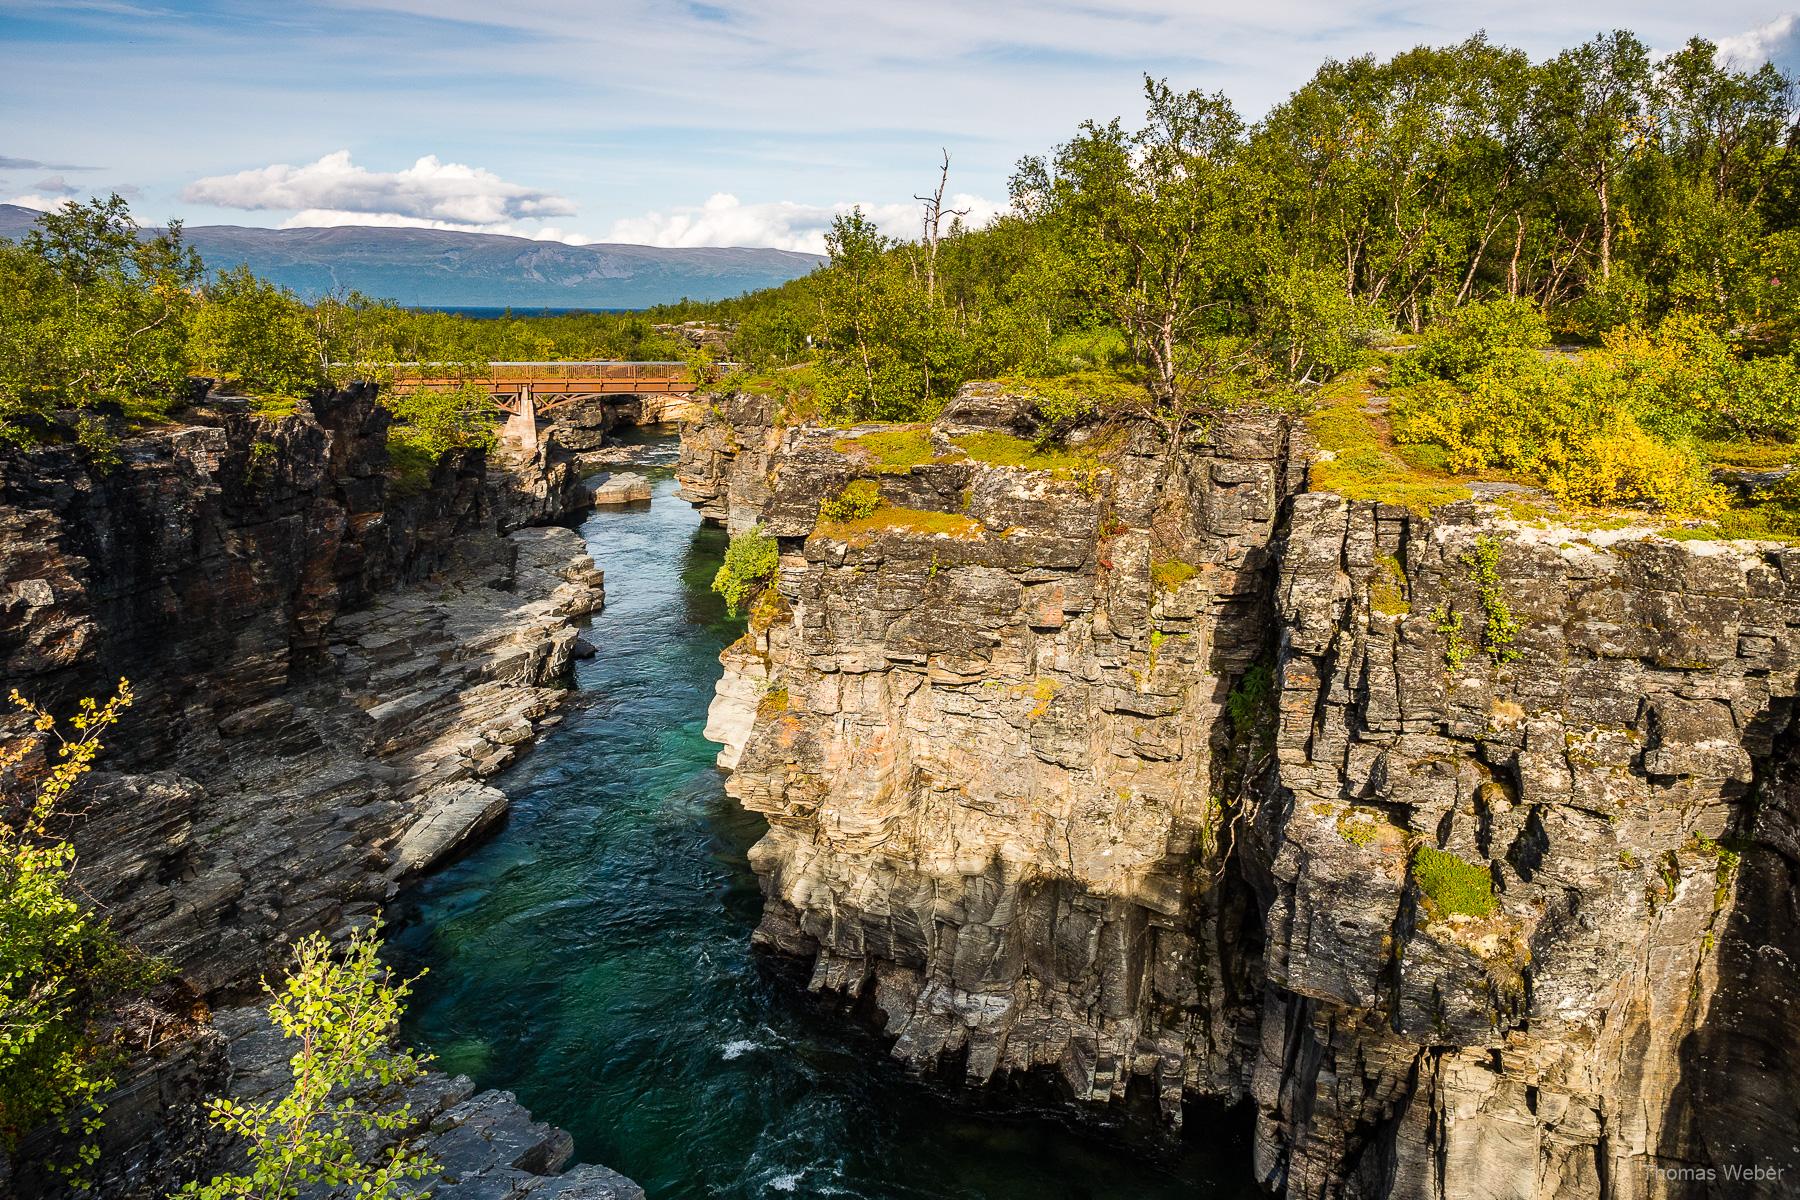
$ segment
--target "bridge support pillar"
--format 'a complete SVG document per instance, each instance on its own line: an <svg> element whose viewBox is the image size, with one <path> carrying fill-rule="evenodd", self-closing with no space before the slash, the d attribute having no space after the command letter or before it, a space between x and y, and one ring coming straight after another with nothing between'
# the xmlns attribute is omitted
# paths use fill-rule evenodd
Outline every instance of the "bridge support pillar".
<svg viewBox="0 0 1800 1200"><path fill-rule="evenodd" d="M518 399L518 410L507 419L503 435L528 450L536 450L539 444L536 413L532 385L524 382L519 388Z"/></svg>

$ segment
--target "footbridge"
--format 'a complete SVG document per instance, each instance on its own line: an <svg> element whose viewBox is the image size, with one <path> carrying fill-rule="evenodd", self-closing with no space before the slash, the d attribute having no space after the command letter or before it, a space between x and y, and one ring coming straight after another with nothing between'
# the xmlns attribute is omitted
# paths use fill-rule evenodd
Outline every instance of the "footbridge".
<svg viewBox="0 0 1800 1200"><path fill-rule="evenodd" d="M691 393L702 381L689 364L677 361L560 361L544 362L498 361L486 364L486 368L459 369L453 364L427 363L396 364L391 385L396 391L456 390L472 384L484 387L507 418L504 435L530 449L538 444L537 419L575 402L610 396Z"/></svg>

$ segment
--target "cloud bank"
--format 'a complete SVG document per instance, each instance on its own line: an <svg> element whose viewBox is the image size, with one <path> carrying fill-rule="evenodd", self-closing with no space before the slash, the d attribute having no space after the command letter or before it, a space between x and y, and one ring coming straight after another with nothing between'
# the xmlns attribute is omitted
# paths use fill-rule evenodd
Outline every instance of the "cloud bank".
<svg viewBox="0 0 1800 1200"><path fill-rule="evenodd" d="M298 213L286 223L308 225L353 224L406 225L511 233L517 221L574 215L576 206L568 199L547 191L510 182L489 171L427 155L400 172L376 172L354 164L348 151L339 151L302 166L280 164L196 180L182 191L183 201L246 210L290 210Z"/></svg>
<svg viewBox="0 0 1800 1200"><path fill-rule="evenodd" d="M1768 22L1744 33L1720 38L1716 42L1718 58L1741 68L1753 69L1765 62L1772 62L1778 67L1789 70L1800 67L1800 15L1790 13L1779 16Z"/></svg>
<svg viewBox="0 0 1800 1200"><path fill-rule="evenodd" d="M815 253L825 252L825 234L835 216L851 211L855 204L809 205L788 201L745 204L729 193L715 193L703 205L677 207L616 221L605 240L664 247L755 246ZM910 239L919 237L923 208L916 201L859 205L884 233ZM1005 208L979 196L960 194L946 200L946 209L968 209L964 222L972 227L984 225Z"/></svg>

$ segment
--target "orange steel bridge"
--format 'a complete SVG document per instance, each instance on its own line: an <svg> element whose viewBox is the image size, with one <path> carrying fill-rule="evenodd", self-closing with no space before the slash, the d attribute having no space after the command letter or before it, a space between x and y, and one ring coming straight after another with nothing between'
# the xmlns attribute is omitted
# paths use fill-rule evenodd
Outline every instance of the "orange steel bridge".
<svg viewBox="0 0 1800 1200"><path fill-rule="evenodd" d="M537 445L536 417L579 401L603 397L692 392L700 382L687 362L585 361L518 362L501 361L488 363L486 371L457 370L453 364L427 363L398 364L391 385L396 391L455 390L470 384L483 385L507 417L505 433L530 448Z"/></svg>

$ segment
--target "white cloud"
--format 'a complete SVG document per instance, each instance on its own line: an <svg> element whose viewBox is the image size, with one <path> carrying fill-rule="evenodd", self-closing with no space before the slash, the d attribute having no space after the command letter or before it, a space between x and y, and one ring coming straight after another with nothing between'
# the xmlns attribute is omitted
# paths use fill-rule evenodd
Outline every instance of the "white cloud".
<svg viewBox="0 0 1800 1200"><path fill-rule="evenodd" d="M1745 33L1718 38L1716 45L1718 59L1744 69L1754 69L1766 62L1771 62L1787 70L1800 66L1800 15L1789 12Z"/></svg>
<svg viewBox="0 0 1800 1200"><path fill-rule="evenodd" d="M787 201L744 204L734 194L715 193L701 206L683 206L616 221L606 241L673 247L716 246L759 246L815 253L825 252L825 234L833 219L857 206L847 201L829 205L808 205ZM922 208L918 202L862 204L863 212L887 234L912 239L921 235ZM979 196L960 194L946 201L946 209L967 209L966 225L983 226L1005 209Z"/></svg>
<svg viewBox="0 0 1800 1200"><path fill-rule="evenodd" d="M73 198L66 196L48 196L35 193L25 193L8 198L4 203L32 209L42 212L51 212L73 203Z"/></svg>
<svg viewBox="0 0 1800 1200"><path fill-rule="evenodd" d="M511 233L515 221L573 215L576 207L563 196L507 181L485 169L441 161L430 154L399 172L374 172L353 163L349 151L339 151L299 167L283 164L196 180L181 193L186 202L249 210L294 210L312 218L303 224L405 224Z"/></svg>

